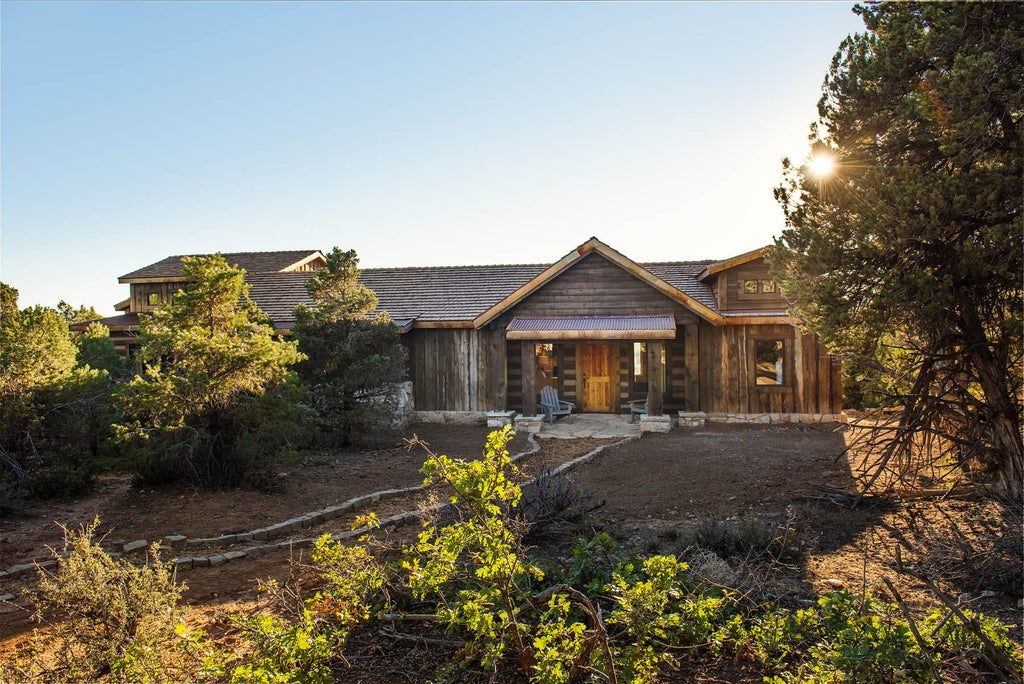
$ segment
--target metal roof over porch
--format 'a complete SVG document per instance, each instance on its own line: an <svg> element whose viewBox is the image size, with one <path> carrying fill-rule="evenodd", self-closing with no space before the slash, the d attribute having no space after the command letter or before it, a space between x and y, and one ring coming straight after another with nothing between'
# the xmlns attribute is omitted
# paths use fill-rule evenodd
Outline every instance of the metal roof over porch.
<svg viewBox="0 0 1024 684"><path fill-rule="evenodd" d="M506 330L506 340L575 340L584 339L625 340L674 339L676 335L676 323L673 314L664 315L622 315L555 317L517 317L512 320Z"/></svg>

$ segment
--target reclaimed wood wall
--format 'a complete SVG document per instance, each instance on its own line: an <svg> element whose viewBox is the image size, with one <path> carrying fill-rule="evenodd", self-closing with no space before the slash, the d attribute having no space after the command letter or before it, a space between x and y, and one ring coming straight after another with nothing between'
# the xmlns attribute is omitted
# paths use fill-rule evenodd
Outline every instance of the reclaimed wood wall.
<svg viewBox="0 0 1024 684"><path fill-rule="evenodd" d="M502 331L497 333L487 328L481 329L415 329L404 336L409 352L409 372L414 388L414 402L417 410L480 411L493 410L503 404L506 391L505 366L505 342ZM517 355L509 354L509 361L512 366Z"/></svg>
<svg viewBox="0 0 1024 684"><path fill-rule="evenodd" d="M839 413L842 409L841 369L838 359L830 356L814 335L802 333L799 329L789 325L727 326L718 327L702 324L698 328L699 382L699 410L707 412L766 413ZM755 385L754 342L758 339L784 339L783 386Z"/></svg>
<svg viewBox="0 0 1024 684"><path fill-rule="evenodd" d="M716 326L704 323L679 327L676 339L667 341L663 411L703 411L711 413L839 413L842 409L841 370L838 359L829 355L814 335L805 334L790 325ZM528 365L533 342L506 341L502 329L415 329L405 336L417 410L484 411L508 408L522 411L525 407L523 373L525 356ZM754 341L758 339L784 339L784 381L782 386L755 385ZM634 385L631 342L614 344L617 351L615 393L620 413L628 410L627 400L643 398L648 387ZM580 404L576 342L555 342L554 346L559 368L559 393L562 398Z"/></svg>
<svg viewBox="0 0 1024 684"><path fill-rule="evenodd" d="M144 312L151 312L159 306L167 305L171 302L172 296L185 287L185 282L172 282L170 283L133 283L130 287L130 311L135 313ZM148 304L149 294L158 294L161 301L156 305Z"/></svg>

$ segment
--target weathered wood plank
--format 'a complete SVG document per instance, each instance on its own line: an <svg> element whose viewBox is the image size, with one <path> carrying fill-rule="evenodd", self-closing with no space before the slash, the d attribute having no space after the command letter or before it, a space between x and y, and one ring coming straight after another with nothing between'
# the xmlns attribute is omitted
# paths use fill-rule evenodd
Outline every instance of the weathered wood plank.
<svg viewBox="0 0 1024 684"><path fill-rule="evenodd" d="M663 373L662 362L662 354L664 343L660 341L652 341L647 343L648 381L648 414L654 416L662 416L663 398L663 386L662 377Z"/></svg>
<svg viewBox="0 0 1024 684"><path fill-rule="evenodd" d="M533 415L537 414L536 364L534 342L524 340L520 345L522 375L523 415Z"/></svg>

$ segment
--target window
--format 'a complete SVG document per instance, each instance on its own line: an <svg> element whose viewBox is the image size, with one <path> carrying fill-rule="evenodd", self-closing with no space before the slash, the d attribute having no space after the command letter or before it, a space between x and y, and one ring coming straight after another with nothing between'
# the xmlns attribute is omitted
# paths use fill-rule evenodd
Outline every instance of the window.
<svg viewBox="0 0 1024 684"><path fill-rule="evenodd" d="M538 393L542 387L550 386L558 390L558 374L559 372L556 355L553 348L553 344L547 343L535 344L536 376L536 388Z"/></svg>
<svg viewBox="0 0 1024 684"><path fill-rule="evenodd" d="M643 342L633 342L633 369L634 383L641 385L642 388L646 388L648 378L647 343ZM664 344L661 347L662 388L665 388L666 349Z"/></svg>
<svg viewBox="0 0 1024 684"><path fill-rule="evenodd" d="M755 384L759 386L782 386L784 382L784 342L780 339L760 339L754 340Z"/></svg>
<svg viewBox="0 0 1024 684"><path fill-rule="evenodd" d="M740 298L758 297L764 295L774 295L778 293L778 287L776 282L771 279L754 279L741 277L739 281L739 294Z"/></svg>
<svg viewBox="0 0 1024 684"><path fill-rule="evenodd" d="M160 297L159 293L154 293L147 294L147 302L149 306L158 306L160 303Z"/></svg>

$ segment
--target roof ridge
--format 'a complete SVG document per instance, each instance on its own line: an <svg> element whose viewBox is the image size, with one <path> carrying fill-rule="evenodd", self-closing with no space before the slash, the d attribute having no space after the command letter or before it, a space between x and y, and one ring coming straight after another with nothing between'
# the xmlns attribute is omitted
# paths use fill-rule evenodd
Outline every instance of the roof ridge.
<svg viewBox="0 0 1024 684"><path fill-rule="evenodd" d="M636 262L643 266L679 265L707 265L713 263L717 263L717 260L709 259L699 259L699 260L671 261Z"/></svg>

